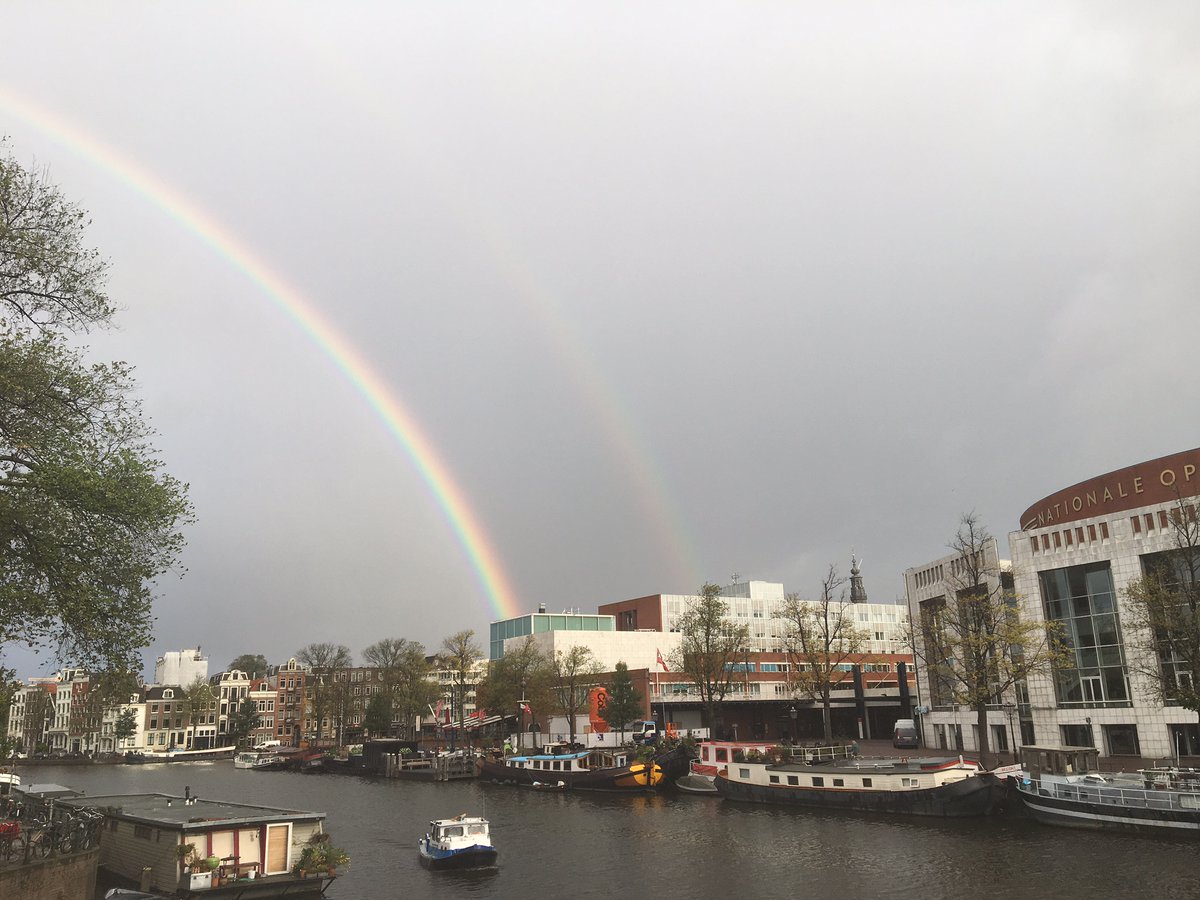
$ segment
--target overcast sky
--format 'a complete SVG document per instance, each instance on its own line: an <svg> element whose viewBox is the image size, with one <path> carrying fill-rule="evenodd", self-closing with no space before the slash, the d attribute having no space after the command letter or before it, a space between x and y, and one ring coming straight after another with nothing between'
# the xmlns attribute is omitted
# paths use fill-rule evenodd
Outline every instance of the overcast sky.
<svg viewBox="0 0 1200 900"><path fill-rule="evenodd" d="M471 627L484 647L495 607L429 480L359 387L244 263L278 276L345 341L344 358L369 368L419 429L489 542L522 610L581 608L653 593L686 593L735 573L815 595L826 566L860 555L871 600L901 597L903 570L942 555L962 513L973 509L1003 544L1026 506L1061 487L1120 467L1199 445L1194 364L1200 315L1200 7L1193 3L867 4L403 4L281 4L12 4L5 12L0 128L18 161L39 166L94 218L88 239L111 260L110 293L123 308L116 331L87 337L95 356L133 362L168 471L190 484L199 522L189 532L185 574L159 580L155 645L145 655L201 644L216 672L243 651L281 661L312 640L344 643L356 653L380 637L410 637L434 650L448 634ZM229 242L217 245L185 212L200 216Z"/></svg>

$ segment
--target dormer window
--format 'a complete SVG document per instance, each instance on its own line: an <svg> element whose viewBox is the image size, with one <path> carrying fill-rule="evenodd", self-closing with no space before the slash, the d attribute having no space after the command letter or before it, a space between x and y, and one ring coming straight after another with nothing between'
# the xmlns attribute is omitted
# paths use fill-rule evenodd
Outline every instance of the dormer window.
<svg viewBox="0 0 1200 900"><path fill-rule="evenodd" d="M173 690L169 689L165 689L163 692L163 699L173 699L174 695Z"/></svg>

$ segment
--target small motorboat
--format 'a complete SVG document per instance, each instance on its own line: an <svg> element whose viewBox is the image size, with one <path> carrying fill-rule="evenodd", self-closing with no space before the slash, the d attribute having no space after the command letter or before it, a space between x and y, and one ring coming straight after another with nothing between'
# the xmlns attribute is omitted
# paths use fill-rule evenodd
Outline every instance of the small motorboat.
<svg viewBox="0 0 1200 900"><path fill-rule="evenodd" d="M454 818L430 821L430 830L419 842L419 855L421 864L431 869L488 867L495 865L498 853L491 840L489 822L483 818L462 814Z"/></svg>

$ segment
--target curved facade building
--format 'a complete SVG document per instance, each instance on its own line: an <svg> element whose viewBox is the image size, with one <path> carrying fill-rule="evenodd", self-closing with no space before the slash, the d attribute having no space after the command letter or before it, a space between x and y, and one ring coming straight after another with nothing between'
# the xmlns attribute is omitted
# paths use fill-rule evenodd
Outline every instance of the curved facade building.
<svg viewBox="0 0 1200 900"><path fill-rule="evenodd" d="M1144 674L1147 670L1166 671L1172 678L1191 680L1195 675L1146 647L1145 635L1137 632L1125 593L1130 583L1165 563L1168 554L1178 547L1174 518L1191 509L1200 495L1200 448L1112 471L1056 492L1031 505L1021 517L1021 528L1009 535L1014 585L1028 617L1059 620L1072 645L1075 665L1048 676L1030 679L1025 696L1016 696L1023 743L1099 746L1102 754L1166 758L1177 755L1200 755L1200 730L1197 713L1161 699L1155 681Z"/></svg>

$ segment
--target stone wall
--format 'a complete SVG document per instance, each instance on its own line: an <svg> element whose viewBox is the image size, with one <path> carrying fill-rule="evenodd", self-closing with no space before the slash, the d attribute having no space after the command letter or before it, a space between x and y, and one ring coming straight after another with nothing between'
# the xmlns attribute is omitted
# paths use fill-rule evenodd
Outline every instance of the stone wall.
<svg viewBox="0 0 1200 900"><path fill-rule="evenodd" d="M37 861L26 865L8 866L0 870L0 900L28 900L33 897L42 900L92 900L95 894L99 849L92 850Z"/></svg>

